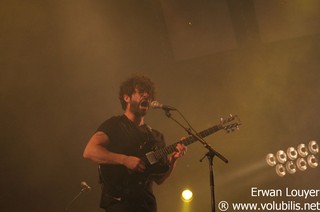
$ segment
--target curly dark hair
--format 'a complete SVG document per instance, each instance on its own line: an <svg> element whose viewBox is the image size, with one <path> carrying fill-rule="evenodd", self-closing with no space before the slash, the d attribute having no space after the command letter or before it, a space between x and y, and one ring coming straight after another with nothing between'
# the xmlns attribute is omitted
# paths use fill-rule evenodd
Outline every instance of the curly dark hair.
<svg viewBox="0 0 320 212"><path fill-rule="evenodd" d="M127 105L123 98L125 94L126 95L130 96L135 92L135 88L136 88L140 91L138 92L146 92L150 95L150 99L153 100L155 99L155 95L156 93L155 89L155 85L151 80L151 79L145 76L140 76L136 75L129 78L120 85L119 95L119 99L121 103L122 108L125 110Z"/></svg>

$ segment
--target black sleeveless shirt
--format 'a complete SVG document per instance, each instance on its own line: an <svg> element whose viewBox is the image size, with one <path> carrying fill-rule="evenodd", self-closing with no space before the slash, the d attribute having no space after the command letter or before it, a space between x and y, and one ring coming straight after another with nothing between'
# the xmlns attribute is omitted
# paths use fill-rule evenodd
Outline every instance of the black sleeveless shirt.
<svg viewBox="0 0 320 212"><path fill-rule="evenodd" d="M101 208L108 208L111 204L120 203L124 201L133 203L133 207L138 207L142 211L156 211L156 200L152 190L153 181L149 180L140 185L140 183L132 179L135 175L131 173L124 166L118 165L110 165L100 164L99 168L100 174L100 178L102 185L102 192L100 204ZM154 146L158 148L164 147L165 143L163 134L153 129L147 125L139 126L139 127L130 120L124 115L119 116L114 116L104 122L98 127L97 131L102 131L108 136L110 140L108 144L105 148L112 152L126 155L139 157L142 153L141 150L145 145Z"/></svg>

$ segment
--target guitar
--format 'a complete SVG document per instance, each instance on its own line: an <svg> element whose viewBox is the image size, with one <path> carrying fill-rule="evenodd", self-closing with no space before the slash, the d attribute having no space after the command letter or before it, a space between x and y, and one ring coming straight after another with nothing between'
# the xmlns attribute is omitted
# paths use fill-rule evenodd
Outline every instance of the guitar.
<svg viewBox="0 0 320 212"><path fill-rule="evenodd" d="M154 146L146 145L140 150L141 154L137 156L145 163L146 170L142 173L138 172L129 171L126 167L118 165L100 164L99 169L100 178L102 182L106 187L110 193L111 193L115 196L121 196L125 190L133 190L138 187L143 187L152 175L155 175L163 173L167 171L169 167L165 162L168 155L176 151L176 145L180 143L187 146L197 141L197 138L190 136L183 139L168 146L158 149ZM241 124L240 120L237 115L233 116L231 115L226 119L221 118L219 124L202 131L197 134L199 137L203 138L216 132L220 130L226 130L228 133L238 129Z"/></svg>

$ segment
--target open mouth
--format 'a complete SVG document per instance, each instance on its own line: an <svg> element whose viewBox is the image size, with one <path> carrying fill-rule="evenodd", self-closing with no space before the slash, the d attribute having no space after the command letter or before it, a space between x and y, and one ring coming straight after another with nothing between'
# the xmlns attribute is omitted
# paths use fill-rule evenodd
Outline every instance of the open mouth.
<svg viewBox="0 0 320 212"><path fill-rule="evenodd" d="M148 108L149 106L149 102L145 100L141 101L140 105L141 107Z"/></svg>

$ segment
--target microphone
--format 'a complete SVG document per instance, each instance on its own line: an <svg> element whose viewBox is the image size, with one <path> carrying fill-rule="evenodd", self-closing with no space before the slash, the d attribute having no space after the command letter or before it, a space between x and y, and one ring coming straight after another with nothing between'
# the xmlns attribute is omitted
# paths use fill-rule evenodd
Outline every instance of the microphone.
<svg viewBox="0 0 320 212"><path fill-rule="evenodd" d="M166 105L164 105L156 101L152 101L150 105L152 107L150 108L157 109L161 109L169 111L172 110L177 110L176 108Z"/></svg>
<svg viewBox="0 0 320 212"><path fill-rule="evenodd" d="M86 190L91 191L91 187L84 181L83 180L80 184L83 190Z"/></svg>

